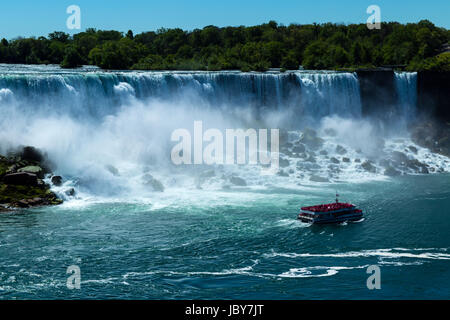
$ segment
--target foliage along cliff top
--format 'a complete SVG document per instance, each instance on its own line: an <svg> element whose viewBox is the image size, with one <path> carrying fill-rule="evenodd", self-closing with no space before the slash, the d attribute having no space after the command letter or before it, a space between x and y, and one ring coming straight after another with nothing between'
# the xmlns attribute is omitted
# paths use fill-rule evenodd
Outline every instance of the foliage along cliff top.
<svg viewBox="0 0 450 320"><path fill-rule="evenodd" d="M274 21L256 26L222 27L208 26L190 31L179 29L161 29L134 35L131 30L125 34L121 32L90 29L72 36L63 32L54 32L45 37L34 38L2 39L0 43L0 63L53 64L59 64L63 67L72 68L82 65L96 65L105 69L178 70L223 70L264 71L269 68L296 69L301 65L307 69L353 69L362 67L371 68L387 65L403 65L410 71L429 70L450 71L450 53L445 51L450 40L450 30L437 27L429 21L423 20L417 23L402 24L394 22L382 23L381 29L369 30L365 24L344 25L328 23L324 24L302 25L292 24L288 26L279 25Z"/></svg>

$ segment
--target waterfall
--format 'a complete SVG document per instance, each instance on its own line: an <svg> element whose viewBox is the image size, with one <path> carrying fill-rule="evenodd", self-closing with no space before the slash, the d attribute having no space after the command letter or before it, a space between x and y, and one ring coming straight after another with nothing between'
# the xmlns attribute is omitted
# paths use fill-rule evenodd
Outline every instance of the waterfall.
<svg viewBox="0 0 450 320"><path fill-rule="evenodd" d="M417 72L395 72L395 82L398 99L398 112L400 116L405 122L409 122L415 118L417 111Z"/></svg>
<svg viewBox="0 0 450 320"><path fill-rule="evenodd" d="M9 101L14 98L16 105L24 110L32 107L34 112L43 112L49 114L66 114L74 117L99 118L116 113L119 107L133 100L144 102L148 99L157 99L163 101L182 101L202 107L223 109L234 108L252 108L257 112L290 109L297 120L303 117L312 117L316 119L329 115L338 114L344 116L357 117L361 116L361 107L358 80L355 74L331 72L247 73L230 71L226 72L118 72L114 73L99 71L94 72L90 69L73 72L63 72L59 70L52 72L33 72L27 70L20 72L0 72L0 105L5 104L7 95Z"/></svg>
<svg viewBox="0 0 450 320"><path fill-rule="evenodd" d="M361 117L361 102L359 84L356 74L352 73L319 72L313 73L295 73L299 79L301 84L301 100L302 106L308 115L315 115L321 118L330 115L338 115L346 117Z"/></svg>

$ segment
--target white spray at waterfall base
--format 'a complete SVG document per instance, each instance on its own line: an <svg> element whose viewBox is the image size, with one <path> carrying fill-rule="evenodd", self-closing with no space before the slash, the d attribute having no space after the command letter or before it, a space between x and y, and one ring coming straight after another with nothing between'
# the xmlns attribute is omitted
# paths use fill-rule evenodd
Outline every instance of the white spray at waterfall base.
<svg viewBox="0 0 450 320"><path fill-rule="evenodd" d="M20 72L12 74L5 71L0 72L0 150L3 154L8 148L20 145L31 145L45 150L56 167L55 173L64 176L65 182L57 192L64 193L67 188L76 188L78 196L88 196L121 198L142 197L163 191L187 189L227 190L231 188L296 188L312 184L379 179L386 179L386 170L392 175L409 173L444 172L450 170L447 158L432 153L413 144L405 133L402 139L379 136L380 132L367 120L362 119L358 80L353 73L308 72L264 74L232 72L174 72L110 73L88 70L74 72L33 70L18 67ZM280 142L280 170L276 176L261 176L261 165L196 165L174 166L170 159L170 151L174 144L170 140L172 131L179 128L192 129L195 120L201 120L206 128L216 128L224 132L228 128L279 128L285 135ZM402 90L415 90L413 85L398 86ZM411 81L411 77L399 77L398 81ZM400 104L410 108L412 102Z"/></svg>

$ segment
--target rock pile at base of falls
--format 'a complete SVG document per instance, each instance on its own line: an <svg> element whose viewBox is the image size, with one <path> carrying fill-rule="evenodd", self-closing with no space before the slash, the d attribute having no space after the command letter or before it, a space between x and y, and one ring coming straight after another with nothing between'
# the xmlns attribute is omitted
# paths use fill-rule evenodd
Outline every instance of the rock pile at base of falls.
<svg viewBox="0 0 450 320"><path fill-rule="evenodd" d="M440 155L416 145L408 138L398 139L385 139L378 137L374 144L376 152L371 151L366 153L359 148L354 148L337 139L336 133L328 130L323 131L327 139L323 139L314 129L307 128L303 131L286 131L282 133L283 139L281 139L278 177L293 179L304 179L315 182L341 181L347 177L351 179L372 175L383 175L391 177L407 174L424 174L447 171L449 162Z"/></svg>
<svg viewBox="0 0 450 320"><path fill-rule="evenodd" d="M51 174L51 164L43 152L31 146L26 146L10 152L5 156L0 156L0 205L3 209L24 208L47 205L57 205L63 202L50 190L50 186L43 181L44 176Z"/></svg>

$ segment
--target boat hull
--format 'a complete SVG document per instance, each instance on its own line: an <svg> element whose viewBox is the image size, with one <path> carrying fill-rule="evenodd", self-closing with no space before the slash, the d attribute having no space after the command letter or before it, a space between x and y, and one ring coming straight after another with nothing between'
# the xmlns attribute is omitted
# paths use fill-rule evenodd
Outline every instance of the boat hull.
<svg viewBox="0 0 450 320"><path fill-rule="evenodd" d="M301 222L313 224L336 224L346 222L352 222L361 220L363 218L363 214L361 211L361 213L338 217L326 218L317 218L313 219L300 216L298 218Z"/></svg>

